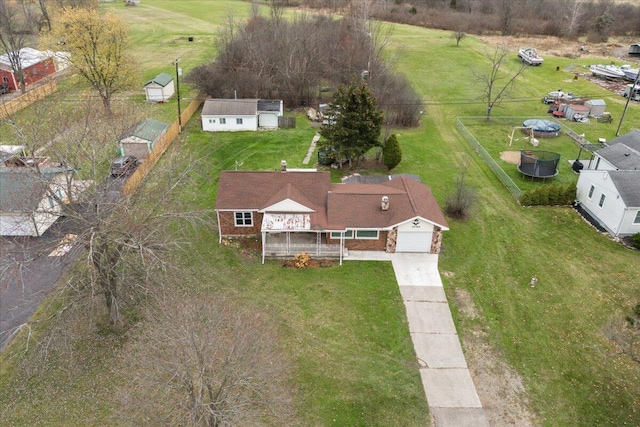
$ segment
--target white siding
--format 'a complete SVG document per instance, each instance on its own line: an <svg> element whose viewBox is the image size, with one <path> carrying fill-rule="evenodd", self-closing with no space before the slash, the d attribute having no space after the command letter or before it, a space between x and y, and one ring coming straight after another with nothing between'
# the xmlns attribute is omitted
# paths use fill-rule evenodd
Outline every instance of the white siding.
<svg viewBox="0 0 640 427"><path fill-rule="evenodd" d="M203 131L209 131L213 132L222 131L257 131L257 116L206 116L202 115L202 123ZM242 124L238 124L236 120L240 118L242 119ZM224 124L219 123L223 119L227 122Z"/></svg>
<svg viewBox="0 0 640 427"><path fill-rule="evenodd" d="M29 215L0 215L0 235L5 236L37 236L34 224Z"/></svg>
<svg viewBox="0 0 640 427"><path fill-rule="evenodd" d="M577 186L577 199L585 210L591 214L595 219L614 236L618 236L622 231L622 225L634 220L632 218L624 222L627 211L626 207L622 199L619 195L608 173L604 171L583 170L580 174ZM598 206L602 195L606 196L602 207ZM588 197L592 184L594 188L591 198Z"/></svg>

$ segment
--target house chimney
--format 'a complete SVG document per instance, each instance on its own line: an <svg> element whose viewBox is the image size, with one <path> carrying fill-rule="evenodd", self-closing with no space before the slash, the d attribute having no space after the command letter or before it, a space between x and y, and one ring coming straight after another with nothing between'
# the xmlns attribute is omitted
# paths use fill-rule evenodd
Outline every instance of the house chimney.
<svg viewBox="0 0 640 427"><path fill-rule="evenodd" d="M287 164L286 160L282 160L281 163L281 172L286 172L287 168Z"/></svg>
<svg viewBox="0 0 640 427"><path fill-rule="evenodd" d="M389 201L389 197L387 196L383 196L381 202L381 207L382 211L388 211L389 209L390 202Z"/></svg>

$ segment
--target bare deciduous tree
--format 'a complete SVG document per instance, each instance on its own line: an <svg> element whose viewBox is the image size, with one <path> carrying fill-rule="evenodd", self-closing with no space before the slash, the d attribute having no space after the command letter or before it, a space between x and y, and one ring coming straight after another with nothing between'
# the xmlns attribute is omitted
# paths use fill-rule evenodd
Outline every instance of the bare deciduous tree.
<svg viewBox="0 0 640 427"><path fill-rule="evenodd" d="M285 426L292 393L287 385L289 376L287 358L281 348L270 318L255 308L243 308L228 298L207 296L166 295L145 310L146 317L133 337L133 345L124 353L134 379L124 387L123 415L128 420L145 420L143 424L203 426L252 425L258 421L270 420Z"/></svg>
<svg viewBox="0 0 640 427"><path fill-rule="evenodd" d="M483 94L480 98L486 101L487 105L487 120L489 120L492 110L500 104L504 99L508 97L517 80L523 73L526 67L524 63L514 72L510 72L506 69L507 59L510 52L505 46L496 46L492 51L486 51L485 57L488 61L490 66L487 72L472 71L475 79L483 88Z"/></svg>
<svg viewBox="0 0 640 427"><path fill-rule="evenodd" d="M122 306L149 292L152 286L162 283L162 272L173 268L166 254L187 244L186 235L194 224L207 223L207 212L189 212L182 210L174 198L184 197L190 186L180 187L188 181L189 175L198 163L179 158L179 153L173 152L158 166L154 181L147 184L134 196L122 196L122 189L125 178L110 177L109 165L118 152L118 141L139 117L133 109L114 110L110 116L104 115L99 105L91 98L81 108L61 111L58 116L59 136L44 144L38 141L40 156L77 173L66 175L66 191L58 193L54 187L49 187L48 196L51 200L51 215L62 206L65 226L52 227L39 249L36 242L24 250L32 255L30 260L54 250L69 233L73 235L72 246L86 250L82 269L78 268L79 275L71 277L68 283L104 297L110 324L119 325L123 322ZM24 261L17 272L13 266L12 275L18 278L30 265ZM43 174L43 185L48 186L47 175ZM9 267L5 266L3 272L9 273Z"/></svg>

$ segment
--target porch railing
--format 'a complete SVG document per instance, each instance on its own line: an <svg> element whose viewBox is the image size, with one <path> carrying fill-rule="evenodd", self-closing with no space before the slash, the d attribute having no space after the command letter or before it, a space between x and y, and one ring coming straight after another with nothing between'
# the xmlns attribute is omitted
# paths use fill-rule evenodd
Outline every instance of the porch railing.
<svg viewBox="0 0 640 427"><path fill-rule="evenodd" d="M265 246L265 255L270 256L281 256L294 255L298 253L305 252L311 256L334 256L338 257L340 254L340 246L336 244L328 244L292 243L288 244L280 243L267 243Z"/></svg>

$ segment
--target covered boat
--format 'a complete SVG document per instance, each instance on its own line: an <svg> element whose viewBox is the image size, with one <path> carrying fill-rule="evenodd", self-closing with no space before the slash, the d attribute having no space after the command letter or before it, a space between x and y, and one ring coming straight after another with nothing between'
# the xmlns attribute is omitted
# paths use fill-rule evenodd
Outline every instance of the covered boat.
<svg viewBox="0 0 640 427"><path fill-rule="evenodd" d="M625 76L624 72L622 71L620 67L613 65L607 65L598 64L590 66L590 70L594 76L603 78L612 79L624 78Z"/></svg>
<svg viewBox="0 0 640 427"><path fill-rule="evenodd" d="M545 59L539 56L535 48L523 48L518 51L518 56L521 61L529 65L541 65Z"/></svg>

